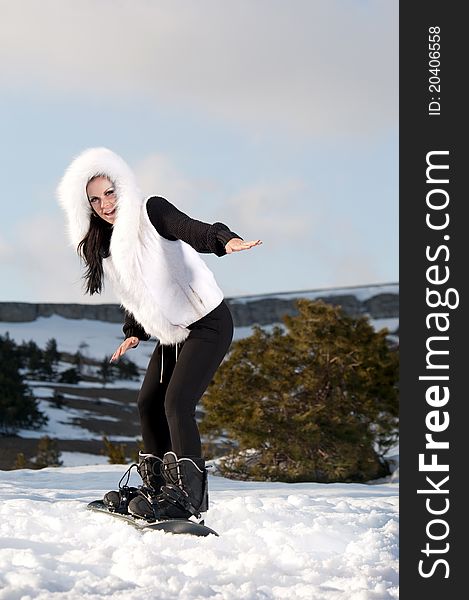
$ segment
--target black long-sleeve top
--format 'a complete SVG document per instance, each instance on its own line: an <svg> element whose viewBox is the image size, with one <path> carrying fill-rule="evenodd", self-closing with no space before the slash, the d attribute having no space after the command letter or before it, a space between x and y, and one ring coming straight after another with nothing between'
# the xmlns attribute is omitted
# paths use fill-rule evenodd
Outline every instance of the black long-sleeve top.
<svg viewBox="0 0 469 600"><path fill-rule="evenodd" d="M181 240L192 246L199 253L213 253L220 257L226 254L225 245L233 238L242 238L237 234L231 231L225 224L218 222L211 225L191 218L179 210L164 198L155 196L148 199L146 206L147 212L151 222L159 234L166 239L173 241ZM135 319L132 314L126 311L123 329L126 339L134 336L141 340L147 340L151 337Z"/></svg>

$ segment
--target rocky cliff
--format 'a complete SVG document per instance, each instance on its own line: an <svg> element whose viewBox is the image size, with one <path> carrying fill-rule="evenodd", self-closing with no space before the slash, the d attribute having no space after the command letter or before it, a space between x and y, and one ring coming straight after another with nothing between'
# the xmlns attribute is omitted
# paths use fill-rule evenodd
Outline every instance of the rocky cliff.
<svg viewBox="0 0 469 600"><path fill-rule="evenodd" d="M373 319L399 318L399 283L378 285L294 292L232 298L227 298L236 327L246 327L254 324L265 325L281 322L283 314L296 315L295 301L300 298L320 299L330 304L339 305L351 316L368 315ZM70 304L3 302L0 306L0 322L22 322L33 321L40 317L56 315L69 319L86 319L120 323L123 319L123 310L116 304Z"/></svg>

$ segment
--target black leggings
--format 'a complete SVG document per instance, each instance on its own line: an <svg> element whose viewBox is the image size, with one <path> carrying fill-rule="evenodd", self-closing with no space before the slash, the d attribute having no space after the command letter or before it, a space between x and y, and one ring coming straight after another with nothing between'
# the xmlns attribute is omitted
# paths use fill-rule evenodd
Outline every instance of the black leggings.
<svg viewBox="0 0 469 600"><path fill-rule="evenodd" d="M199 432L195 417L196 405L207 388L230 346L233 335L233 321L228 307L223 300L220 305L202 319L188 326L190 333L187 339L177 346L178 357L176 361L176 346L166 346L158 345L152 355L138 398L138 405L145 453L151 453L161 458L165 453L171 450L178 456L201 457L201 444ZM163 373L160 372L163 361Z"/></svg>

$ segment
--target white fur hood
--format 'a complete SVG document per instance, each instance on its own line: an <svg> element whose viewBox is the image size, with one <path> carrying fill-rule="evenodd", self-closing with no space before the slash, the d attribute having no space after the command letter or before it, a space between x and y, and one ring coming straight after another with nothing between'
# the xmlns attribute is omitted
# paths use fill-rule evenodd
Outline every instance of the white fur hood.
<svg viewBox="0 0 469 600"><path fill-rule="evenodd" d="M97 175L105 175L111 180L115 187L118 207L122 216L122 207L119 199L125 198L125 211L137 215L145 199L144 195L140 190L132 170L122 158L107 148L99 147L87 149L75 158L66 171L58 187L57 192L59 203L64 209L67 215L68 231L71 242L75 248L87 233L92 210L86 194L86 185L91 178ZM119 220L119 211L118 209L115 226Z"/></svg>

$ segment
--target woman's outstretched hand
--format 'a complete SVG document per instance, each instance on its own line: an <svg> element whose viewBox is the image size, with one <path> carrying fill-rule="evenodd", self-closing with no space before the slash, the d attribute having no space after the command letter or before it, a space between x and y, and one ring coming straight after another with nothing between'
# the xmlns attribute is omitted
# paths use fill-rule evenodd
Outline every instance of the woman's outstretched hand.
<svg viewBox="0 0 469 600"><path fill-rule="evenodd" d="M233 238L225 245L226 253L228 254L239 251L246 250L251 248L262 244L262 240L250 241L247 242L239 238Z"/></svg>
<svg viewBox="0 0 469 600"><path fill-rule="evenodd" d="M139 339L135 336L132 336L124 340L117 349L112 356L110 360L110 363L117 362L119 358L123 356L128 349L137 347L139 343Z"/></svg>

